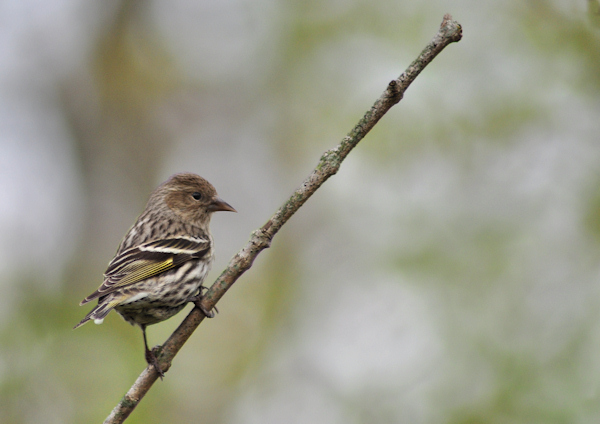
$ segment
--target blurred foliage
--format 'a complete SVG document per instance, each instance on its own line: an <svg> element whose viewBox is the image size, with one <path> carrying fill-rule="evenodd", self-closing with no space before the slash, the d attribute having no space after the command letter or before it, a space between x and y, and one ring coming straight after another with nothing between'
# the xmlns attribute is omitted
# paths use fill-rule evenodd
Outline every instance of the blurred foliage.
<svg viewBox="0 0 600 424"><path fill-rule="evenodd" d="M97 423L107 415L144 367L141 332L111 314L103 325L70 330L87 311L76 304L100 284L102 271L150 192L167 174L187 170L206 176L241 213L213 221L218 257L208 285L254 229L261 225L317 162L318 156L344 136L391 80L399 75L434 34L444 12L451 12L464 27L464 40L443 52L406 93L405 99L378 124L340 170L288 224L250 270L219 303L220 315L204 323L176 358L164 381L156 384L127 423L192 422L514 423L595 422L600 418L597 351L600 346L598 267L600 256L600 216L598 126L600 75L600 34L594 20L597 2L563 4L532 0L474 7L468 2L454 2L452 11L441 3L339 2L156 2L126 1L107 3L71 16L73 28L89 25L88 47L61 78L38 78L56 92L53 104L68 125L81 187L81 230L72 241L64 234L52 235L78 247L59 264L58 282L29 257L32 269L10 271L0 288L15 307L0 328L0 423ZM149 329L150 343L161 343L179 323L185 314ZM30 33L51 29L33 20ZM40 44L36 55L49 55ZM57 141L41 137L40 145Z"/></svg>

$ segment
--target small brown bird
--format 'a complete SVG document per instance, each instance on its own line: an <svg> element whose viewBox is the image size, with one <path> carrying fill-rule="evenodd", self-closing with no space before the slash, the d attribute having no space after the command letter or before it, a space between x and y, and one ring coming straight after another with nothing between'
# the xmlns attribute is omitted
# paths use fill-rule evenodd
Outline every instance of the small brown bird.
<svg viewBox="0 0 600 424"><path fill-rule="evenodd" d="M190 173L180 173L172 176L152 193L145 209L125 236L104 275L104 281L98 289L82 301L80 306L98 298L98 304L74 329L93 319L96 324L101 324L109 312L114 308L128 323L141 326L144 339L146 361L154 366L162 378L163 373L154 354L148 347L146 335L146 326L168 319L183 309L188 302L195 302L198 307L202 298L202 283L213 262L213 241L209 228L211 213L218 211L236 211L233 207L218 197L215 188L200 176ZM209 318L214 313L201 309Z"/></svg>

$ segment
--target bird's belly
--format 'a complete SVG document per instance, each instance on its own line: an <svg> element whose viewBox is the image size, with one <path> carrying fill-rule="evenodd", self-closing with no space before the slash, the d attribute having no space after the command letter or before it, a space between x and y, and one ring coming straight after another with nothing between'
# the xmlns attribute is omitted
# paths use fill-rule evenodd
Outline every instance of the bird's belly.
<svg viewBox="0 0 600 424"><path fill-rule="evenodd" d="M197 293L208 270L207 265L197 261L190 261L177 268L135 284L129 288L130 297L114 308L124 319L132 324L145 325L153 324L167 319L178 313L187 303L189 298Z"/></svg>

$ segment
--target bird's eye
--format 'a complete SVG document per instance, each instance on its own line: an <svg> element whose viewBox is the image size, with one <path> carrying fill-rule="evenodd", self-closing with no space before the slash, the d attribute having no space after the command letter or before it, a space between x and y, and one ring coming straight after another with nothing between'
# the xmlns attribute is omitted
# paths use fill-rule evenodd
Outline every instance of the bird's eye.
<svg viewBox="0 0 600 424"><path fill-rule="evenodd" d="M202 198L202 194L199 192L194 192L193 194L192 192L192 197L196 200L200 200Z"/></svg>

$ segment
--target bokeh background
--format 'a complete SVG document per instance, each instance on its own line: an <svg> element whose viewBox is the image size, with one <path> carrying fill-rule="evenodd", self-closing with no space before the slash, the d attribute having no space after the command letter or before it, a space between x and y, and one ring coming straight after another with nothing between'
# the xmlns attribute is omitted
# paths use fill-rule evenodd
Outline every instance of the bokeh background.
<svg viewBox="0 0 600 424"><path fill-rule="evenodd" d="M141 332L112 313L103 325L71 329L90 309L77 304L101 283L101 274L153 188L174 172L189 171L205 176L240 213L214 215L217 260L207 283L211 283L253 230L263 224L313 168L322 152L334 146L431 39L447 11L463 25L464 40L447 48L410 87L403 101L388 113L331 178L276 237L272 245L219 303L220 314L200 327L175 360L163 383L158 381L127 423L600 423L600 18L597 1L452 1L295 0L5 1L0 5L0 423L101 423L144 367ZM185 312L148 330L151 344L161 344L184 317Z"/></svg>

